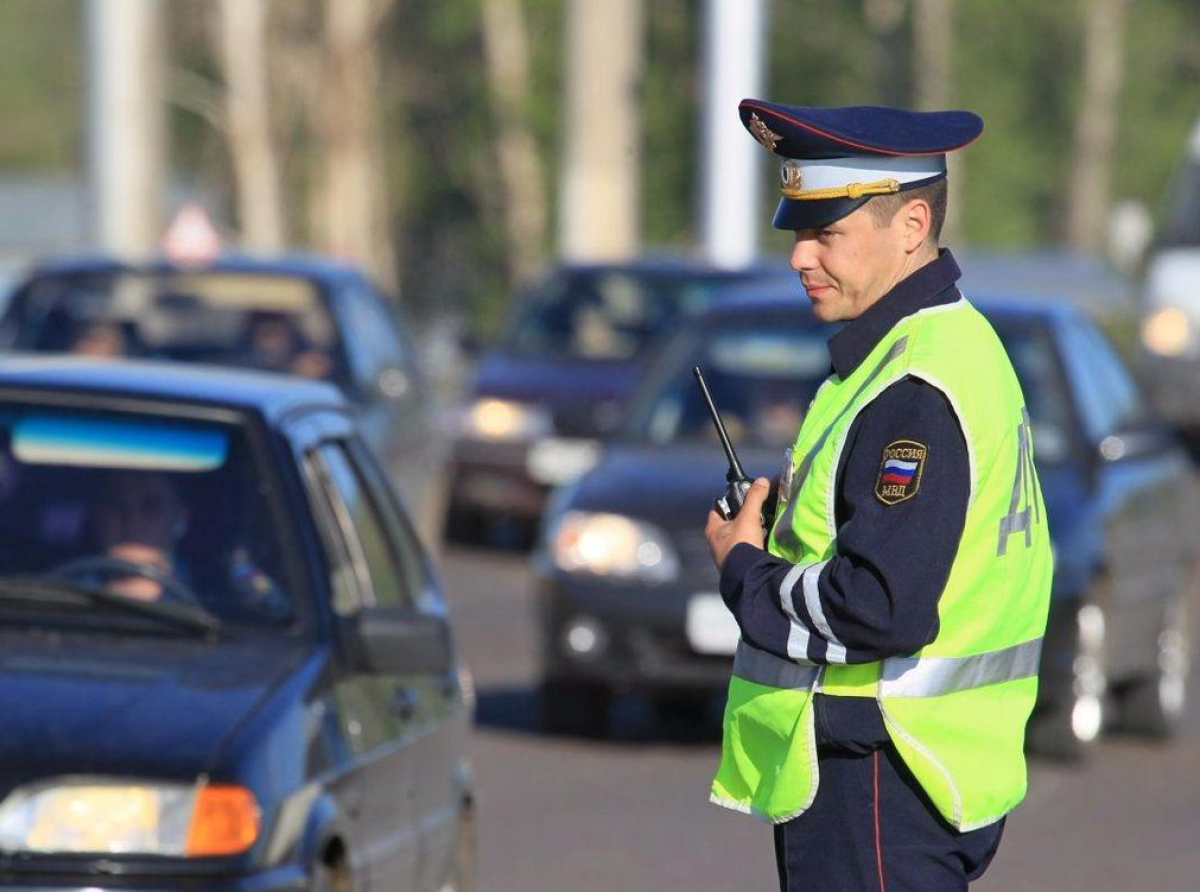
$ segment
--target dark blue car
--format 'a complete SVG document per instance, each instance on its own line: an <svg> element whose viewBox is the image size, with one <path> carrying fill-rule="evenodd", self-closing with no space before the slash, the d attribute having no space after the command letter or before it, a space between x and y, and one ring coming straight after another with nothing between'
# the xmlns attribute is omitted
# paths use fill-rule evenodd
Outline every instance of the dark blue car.
<svg viewBox="0 0 1200 892"><path fill-rule="evenodd" d="M472 785L466 751L469 715L438 582L382 470L358 433L345 397L328 384L177 365L34 358L0 361L0 876L0 885L31 889L426 890L465 889L470 874Z"/></svg>
<svg viewBox="0 0 1200 892"><path fill-rule="evenodd" d="M561 266L517 300L513 322L499 345L482 356L457 419L451 474L448 518L452 534L474 539L491 520L537 521L551 488L585 471L597 458L600 443L617 429L626 401L659 345L682 318L705 309L730 287L781 278L786 270L780 265L728 270L681 258L646 258L625 263Z"/></svg>
<svg viewBox="0 0 1200 892"><path fill-rule="evenodd" d="M0 351L62 353L205 364L281 373L334 383L345 393L358 425L413 512L420 533L431 543L440 537L444 496L443 469L447 448L434 421L433 397L421 370L412 334L402 313L357 267L331 258L299 254L265 257L225 254L203 263L183 263L164 256L136 262L109 256L62 257L41 262L18 283L0 321Z"/></svg>
<svg viewBox="0 0 1200 892"><path fill-rule="evenodd" d="M602 730L607 704L617 691L642 690L670 716L700 705L726 682L738 631L717 593L717 579L701 529L711 500L723 491L726 465L690 370L701 364L747 473L771 477L778 473L808 404L830 367L825 342L833 330L816 321L793 285L784 297L756 297L715 308L684 329L666 347L631 403L629 425L586 476L555 494L537 557L544 664L543 704L550 727L596 733ZM1125 725L1158 734L1169 732L1182 712L1187 674L1195 502L1188 458L1165 428L1154 419L1125 367L1099 331L1080 312L1064 307L996 299L976 302L998 330L1022 383L1033 426L1035 457L1047 505L1056 558L1052 613L1042 660L1041 702L1030 732L1031 742L1045 751L1074 755L1109 723L1115 706Z"/></svg>

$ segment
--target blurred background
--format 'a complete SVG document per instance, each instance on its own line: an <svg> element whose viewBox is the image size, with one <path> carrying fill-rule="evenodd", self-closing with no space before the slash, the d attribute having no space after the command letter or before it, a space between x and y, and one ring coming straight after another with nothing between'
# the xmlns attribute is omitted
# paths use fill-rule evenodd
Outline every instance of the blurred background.
<svg viewBox="0 0 1200 892"><path fill-rule="evenodd" d="M991 296L1030 399L1048 407L1034 423L1044 481L1067 479L1051 520L1060 562L1057 703L1048 704L1028 798L982 890L1192 888L1200 871L1200 720L1182 699L1192 680L1196 485L1191 464L1200 417L1200 3L1179 0L335 0L2 0L0 21L0 305L17 292L0 331L4 349L44 349L46 331L25 332L26 305L78 298L45 290L56 276L79 276L81 257L199 270L233 254L336 290L327 267L295 265L297 251L363 275L399 328L378 359L356 363L354 349L384 317L325 316L300 326L327 355L289 371L342 382L366 404L426 391L440 447L419 460L391 456L397 482L416 467L422 484L402 489L439 561L478 694L479 889L773 887L770 833L706 805L727 654L724 632L700 629L697 598L717 582L693 538L724 471L719 451L704 467L707 482L668 519L660 495L684 454L620 453L621 443L679 446L654 419L689 351L708 349L703 322L663 353L669 333L730 297L759 309L731 321L749 333L769 303L804 300L783 259L792 237L768 227L777 193L775 163L740 127L735 106L744 95L803 105L888 104L922 109L969 108L985 119L984 137L951 160L950 214L944 236L965 269L964 291ZM772 365L754 339L696 354L743 384L790 383L797 394L824 365L800 337ZM417 423L381 413L372 445L413 438ZM1150 599L1156 622L1125 639L1121 618ZM655 599L675 605L650 617L598 605ZM1170 562L1169 594L1141 583ZM312 301L274 292L271 313ZM167 342L148 340L144 355L175 359ZM759 443L776 463L774 432ZM748 416L735 439L754 441Z"/></svg>

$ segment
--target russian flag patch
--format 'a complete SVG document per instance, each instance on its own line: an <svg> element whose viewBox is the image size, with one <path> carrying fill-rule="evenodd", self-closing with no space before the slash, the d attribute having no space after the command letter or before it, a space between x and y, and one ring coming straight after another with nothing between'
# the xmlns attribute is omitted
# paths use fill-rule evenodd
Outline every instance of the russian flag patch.
<svg viewBox="0 0 1200 892"><path fill-rule="evenodd" d="M928 451L927 445L911 440L897 440L885 447L875 490L876 497L883 503L889 505L904 501L916 495L919 489Z"/></svg>

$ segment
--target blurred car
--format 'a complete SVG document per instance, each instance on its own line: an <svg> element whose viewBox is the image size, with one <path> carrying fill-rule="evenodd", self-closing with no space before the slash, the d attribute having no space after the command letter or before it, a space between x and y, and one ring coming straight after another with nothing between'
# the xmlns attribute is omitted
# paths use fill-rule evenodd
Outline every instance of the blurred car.
<svg viewBox="0 0 1200 892"><path fill-rule="evenodd" d="M175 365L31 357L0 361L0 705L0 885L45 889L464 890L470 869L472 789L466 751L469 716L439 584L384 474L354 427L354 412L329 384Z"/></svg>
<svg viewBox="0 0 1200 892"><path fill-rule="evenodd" d="M1169 191L1167 216L1145 263L1139 365L1149 393L1159 413L1183 432L1195 449L1200 447L1200 341L1200 123L1198 119L1189 137L1182 162Z"/></svg>
<svg viewBox="0 0 1200 892"><path fill-rule="evenodd" d="M179 263L164 259L132 264L105 257L52 260L35 267L17 286L0 321L0 351L74 354L204 363L296 375L339 385L349 399L359 426L401 491L427 543L440 534L446 446L434 421L433 407L406 321L357 268L320 257L295 255L271 259L223 255L206 264Z"/></svg>
<svg viewBox="0 0 1200 892"><path fill-rule="evenodd" d="M775 476L807 406L831 367L825 342L833 330L818 323L794 288L787 300L765 297L717 307L687 327L669 344L632 401L628 426L588 474L555 494L536 557L543 659L543 706L549 727L598 734L614 692L643 691L670 713L699 704L726 684L738 632L722 601L702 528L712 499L723 492L726 463L690 370L700 364L748 475ZM1165 734L1183 708L1188 657L1186 612L1189 608L1196 496L1186 456L1164 427L1154 420L1127 371L1097 329L1075 309L993 299L977 303L995 325L1022 382L1034 432L1035 456L1057 557L1050 622L1042 658L1040 705L1033 733L1042 750L1073 754L1098 735L1114 698L1130 725Z"/></svg>
<svg viewBox="0 0 1200 892"><path fill-rule="evenodd" d="M457 420L450 476L448 522L452 536L476 538L489 520L512 519L532 523L540 517L551 488L587 470L597 459L600 443L616 429L626 400L648 362L681 317L703 310L730 286L792 275L782 265L726 270L679 258L647 258L627 263L563 266L518 299L514 321L498 347L483 354Z"/></svg>

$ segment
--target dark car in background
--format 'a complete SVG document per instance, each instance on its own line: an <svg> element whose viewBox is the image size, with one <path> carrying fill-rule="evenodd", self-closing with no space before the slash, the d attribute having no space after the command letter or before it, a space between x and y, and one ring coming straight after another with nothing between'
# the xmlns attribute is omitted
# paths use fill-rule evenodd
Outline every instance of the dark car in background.
<svg viewBox="0 0 1200 892"><path fill-rule="evenodd" d="M540 517L550 489L587 470L598 456L600 443L617 429L625 402L648 363L681 318L706 309L727 287L795 275L782 266L757 266L739 270L718 269L698 261L660 258L623 263L561 266L517 300L513 323L497 347L483 354L456 419L448 515L450 534L464 538L476 538L491 520L516 520L530 526Z"/></svg>
<svg viewBox="0 0 1200 892"><path fill-rule="evenodd" d="M203 363L295 375L335 383L347 395L361 431L380 457L412 511L424 539L432 543L440 533L446 447L438 434L433 405L406 319L356 267L317 256L298 255L267 259L224 254L206 263L178 263L164 258L135 264L104 257L50 260L34 268L17 286L0 320L0 351L73 354Z"/></svg>
<svg viewBox="0 0 1200 892"><path fill-rule="evenodd" d="M761 297L719 306L689 325L668 345L631 403L629 424L589 473L554 495L536 557L542 637L544 717L551 728L599 734L614 693L645 692L669 714L700 706L726 683L738 630L720 598L702 527L712 499L724 489L725 461L690 369L700 364L748 474L769 477L778 474L806 407L830 369L826 341L833 329L818 323L794 288L785 299ZM1187 675L1195 524L1194 484L1186 455L1151 413L1126 369L1096 327L1076 310L1012 300L979 301L1006 346L1025 392L1056 559L1051 618L1042 657L1040 701L1030 740L1044 751L1073 755L1099 734L1115 704L1127 725L1158 733L1168 733L1182 710Z"/></svg>
<svg viewBox="0 0 1200 892"><path fill-rule="evenodd" d="M466 750L470 718L439 584L382 470L356 430L353 410L333 386L273 376L158 364L45 358L0 361L0 657L0 885L43 889L440 890L469 888L473 790Z"/></svg>

